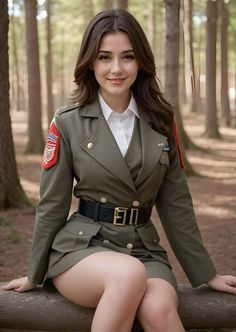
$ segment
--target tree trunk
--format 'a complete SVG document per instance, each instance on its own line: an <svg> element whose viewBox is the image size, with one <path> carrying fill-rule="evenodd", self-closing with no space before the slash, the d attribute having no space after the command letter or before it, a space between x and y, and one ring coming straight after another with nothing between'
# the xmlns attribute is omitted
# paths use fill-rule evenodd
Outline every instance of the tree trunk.
<svg viewBox="0 0 236 332"><path fill-rule="evenodd" d="M86 20L85 25L87 25L87 22L93 18L94 14L94 9L93 0L84 0L83 3L83 7L85 20L85 22Z"/></svg>
<svg viewBox="0 0 236 332"><path fill-rule="evenodd" d="M12 48L13 66L16 79L16 86L15 90L16 92L15 97L16 95L15 107L18 112L21 108L20 101L20 83L19 70L18 51L16 35L15 26L14 6L14 0L12 4L13 10L13 15L11 16L11 20L12 44ZM14 79L14 75L13 73L13 77Z"/></svg>
<svg viewBox="0 0 236 332"><path fill-rule="evenodd" d="M174 105L177 124L179 132L180 139L181 143L185 132L183 126L179 105L179 86L178 82L179 76L179 53L180 31L179 13L180 11L180 0L165 0L166 16L166 32L165 55L166 62L165 65L165 90L167 99ZM183 149L183 157L187 175L193 175L195 173L191 165L188 161L186 156L185 149Z"/></svg>
<svg viewBox="0 0 236 332"><path fill-rule="evenodd" d="M52 89L52 61L51 40L51 8L50 4L51 4L49 0L46 0L46 9L47 13L46 24L47 48L46 63L46 67L47 87L47 109L48 127L49 127L53 117L54 113L54 103Z"/></svg>
<svg viewBox="0 0 236 332"><path fill-rule="evenodd" d="M153 51L154 55L156 55L156 42L155 44L156 38L156 26L155 11L156 13L155 4L155 0L150 0L148 3L148 38Z"/></svg>
<svg viewBox="0 0 236 332"><path fill-rule="evenodd" d="M185 75L185 63L184 44L184 38L183 25L180 25L180 45L179 66L179 101L181 105L185 105L187 102L186 84Z"/></svg>
<svg viewBox="0 0 236 332"><path fill-rule="evenodd" d="M28 107L28 142L26 150L27 153L42 153L44 145L43 135L42 131L41 114L41 87L40 80L39 57L38 35L37 26L37 22L36 18L37 14L37 0L24 0L25 8L26 32L27 63L28 79L28 94L29 98Z"/></svg>
<svg viewBox="0 0 236 332"><path fill-rule="evenodd" d="M105 9L110 9L114 7L114 1L112 0L104 0L104 5Z"/></svg>
<svg viewBox="0 0 236 332"><path fill-rule="evenodd" d="M116 0L116 8L126 10L128 9L128 0Z"/></svg>
<svg viewBox="0 0 236 332"><path fill-rule="evenodd" d="M8 50L8 31L9 27L8 8L8 4L7 0L2 0L0 3L0 71L1 75L0 86L0 159L0 210L12 208L29 206L29 202L26 197L20 183L17 171L11 127L11 123L9 111L10 111L9 92L9 73Z"/></svg>
<svg viewBox="0 0 236 332"><path fill-rule="evenodd" d="M184 51L185 63L185 72L186 92L187 100L191 105L191 110L194 112L198 111L197 110L197 103L196 88L195 67L194 63L193 44L192 21L192 0L184 0L184 20L183 24L184 30L184 47L185 53Z"/></svg>
<svg viewBox="0 0 236 332"><path fill-rule="evenodd" d="M127 10L128 8L128 0L105 0L104 3L105 8L108 9L116 8L117 9L122 9Z"/></svg>
<svg viewBox="0 0 236 332"><path fill-rule="evenodd" d="M228 91L228 33L229 15L228 10L225 3L224 4L224 0L220 0L221 25L221 100L222 116L224 123L226 126L230 126L231 122L230 107Z"/></svg>
<svg viewBox="0 0 236 332"><path fill-rule="evenodd" d="M60 55L60 105L63 105L65 102L65 50L64 35L62 34L61 46Z"/></svg>
<svg viewBox="0 0 236 332"><path fill-rule="evenodd" d="M207 2L207 8L206 12L207 16L207 30L206 53L206 119L205 136L211 138L219 138L220 136L218 128L217 112L216 95L216 47L217 25L217 1L209 0Z"/></svg>

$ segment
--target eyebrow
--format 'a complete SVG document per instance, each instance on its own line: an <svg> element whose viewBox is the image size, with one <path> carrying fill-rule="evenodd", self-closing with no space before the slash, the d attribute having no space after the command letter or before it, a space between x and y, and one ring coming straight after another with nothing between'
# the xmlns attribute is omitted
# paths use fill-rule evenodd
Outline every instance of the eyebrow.
<svg viewBox="0 0 236 332"><path fill-rule="evenodd" d="M114 52L103 50L99 50L98 53L105 53L110 54ZM134 54L134 50L132 49L128 50L126 50L121 52L122 54L127 53L133 52Z"/></svg>

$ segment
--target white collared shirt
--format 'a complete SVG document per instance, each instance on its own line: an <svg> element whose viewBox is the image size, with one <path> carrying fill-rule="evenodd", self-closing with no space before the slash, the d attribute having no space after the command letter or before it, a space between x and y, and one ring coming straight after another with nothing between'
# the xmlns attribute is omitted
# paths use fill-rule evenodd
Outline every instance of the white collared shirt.
<svg viewBox="0 0 236 332"><path fill-rule="evenodd" d="M107 104L104 100L100 93L98 95L100 104L103 114L112 133L123 156L126 154L128 147L130 143L133 131L135 119L135 116L139 117L137 105L135 100L133 96L131 96L130 102L127 108L124 112L120 113L113 111Z"/></svg>

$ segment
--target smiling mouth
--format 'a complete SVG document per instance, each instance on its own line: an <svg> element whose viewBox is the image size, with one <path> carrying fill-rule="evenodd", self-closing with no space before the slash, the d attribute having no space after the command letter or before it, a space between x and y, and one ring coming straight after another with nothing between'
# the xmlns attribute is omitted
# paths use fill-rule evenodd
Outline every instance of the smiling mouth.
<svg viewBox="0 0 236 332"><path fill-rule="evenodd" d="M111 78L113 79L108 78L108 81L112 83L113 84L120 84L126 79L124 78Z"/></svg>

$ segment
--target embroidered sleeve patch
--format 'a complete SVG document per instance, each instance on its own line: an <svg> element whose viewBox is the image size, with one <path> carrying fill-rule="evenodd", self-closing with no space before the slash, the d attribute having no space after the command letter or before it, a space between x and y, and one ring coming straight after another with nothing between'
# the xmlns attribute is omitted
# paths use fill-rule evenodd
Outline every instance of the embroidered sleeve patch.
<svg viewBox="0 0 236 332"><path fill-rule="evenodd" d="M176 123L174 123L174 135L177 146L178 155L179 155L180 164L183 169L185 169L185 167L183 157L182 151L179 140L177 129Z"/></svg>
<svg viewBox="0 0 236 332"><path fill-rule="evenodd" d="M44 150L44 154L43 155L41 164L42 168L46 170L50 168L57 163L58 155L60 140L60 134L54 122L50 125L50 127L46 143Z"/></svg>

